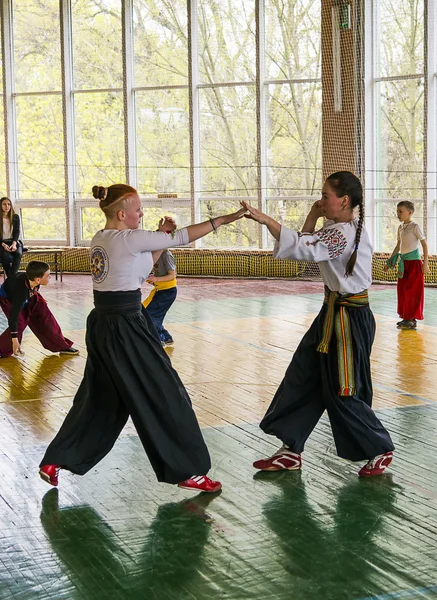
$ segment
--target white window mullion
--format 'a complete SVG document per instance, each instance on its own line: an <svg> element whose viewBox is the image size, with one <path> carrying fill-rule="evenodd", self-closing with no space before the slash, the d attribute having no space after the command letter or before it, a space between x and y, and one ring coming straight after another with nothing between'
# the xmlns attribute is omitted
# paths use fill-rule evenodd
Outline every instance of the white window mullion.
<svg viewBox="0 0 437 600"><path fill-rule="evenodd" d="M427 91L427 101L425 104L427 111L426 119L427 121L427 129L426 134L427 138L426 159L426 195L425 199L427 207L427 242L430 253L436 254L437 250L437 230L436 219L437 213L436 209L437 195L437 117L437 93L436 89L437 85L437 44L436 40L437 30L437 8L433 0L425 0L427 3L425 14L427 17L427 26L424 30L428 32L424 43L427 45L426 60L427 58L425 88Z"/></svg>
<svg viewBox="0 0 437 600"><path fill-rule="evenodd" d="M74 200L76 193L76 165L74 118L73 77L73 57L71 33L72 33L71 0L60 0L60 17L62 84L64 148L65 190L65 200L67 244L73 246L81 239L80 222L76 218L74 207Z"/></svg>
<svg viewBox="0 0 437 600"><path fill-rule="evenodd" d="M12 0L5 0L1 3L2 9L2 49L3 71L3 90L5 133L5 156L6 162L7 192L8 196L14 204L19 197L18 157L17 148L16 111L14 76L13 41Z"/></svg>
<svg viewBox="0 0 437 600"><path fill-rule="evenodd" d="M376 0L365 0L365 63L364 76L365 98L365 129L367 133L365 137L365 194L366 228L375 251L377 242L377 213L376 190L378 180L376 171L377 165L377 139L379 126L376 112L378 104L376 96L377 92L377 85L374 80L377 76L378 34L377 4Z"/></svg>
<svg viewBox="0 0 437 600"><path fill-rule="evenodd" d="M256 0L256 22L257 26L256 37L257 60L256 71L257 88L256 93L257 104L256 108L257 124L257 161L258 175L257 179L258 183L258 209L265 213L267 212L266 192L267 190L267 171L266 108L265 43L265 0ZM267 228L260 226L260 247L265 249L268 245L268 239L269 237Z"/></svg>
<svg viewBox="0 0 437 600"><path fill-rule="evenodd" d="M188 0L187 4L188 12L188 45L189 79L190 145L190 180L192 209L191 214L193 223L199 222L201 217L200 194L201 179L200 168L200 126L199 103L199 90L198 86L199 80L198 57L198 35L197 12L197 0Z"/></svg>
<svg viewBox="0 0 437 600"><path fill-rule="evenodd" d="M355 132L354 136L355 154L355 173L361 179L363 178L365 165L365 157L364 146L366 134L364 117L365 106L365 92L364 88L365 56L365 27L363 9L363 1L354 2L353 31L355 40L354 49L354 108Z"/></svg>
<svg viewBox="0 0 437 600"><path fill-rule="evenodd" d="M124 100L125 144L126 178L127 183L133 187L137 188L136 149L135 106L134 77L134 43L133 20L133 0L125 0L122 4L122 23L123 63L123 86Z"/></svg>

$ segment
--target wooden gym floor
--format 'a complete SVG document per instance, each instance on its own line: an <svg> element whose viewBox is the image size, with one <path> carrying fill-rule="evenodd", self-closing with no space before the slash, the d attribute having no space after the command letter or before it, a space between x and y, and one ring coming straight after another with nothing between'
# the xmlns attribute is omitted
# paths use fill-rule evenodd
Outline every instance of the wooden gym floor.
<svg viewBox="0 0 437 600"><path fill-rule="evenodd" d="M211 476L223 481L222 494L197 496L173 486L157 483L132 425L128 424L112 452L84 478L61 471L59 489L52 489L38 477L38 462L69 408L85 364L84 330L86 317L92 306L91 283L87 275L66 275L63 283L53 281L43 292L64 331L82 352L78 357L50 355L29 332L23 340L24 358L0 360L0 599L170 600L217 599L350 600L437 599L437 302L437 289L426 289L426 321L415 331L396 330L396 292L393 286L374 286L371 291L371 304L377 320L377 335L373 353L375 408L392 435L397 449L393 466L386 475L370 480L359 480L355 474L360 466L337 458L327 419L323 418L308 442L304 456L302 473L255 473L251 462L276 450L277 441L262 434L257 425L278 385L298 343L322 303L322 284L285 281L252 281L179 279L179 296L165 321L176 342L168 352L188 389L213 458ZM0 315L0 326L3 330L6 320Z"/></svg>

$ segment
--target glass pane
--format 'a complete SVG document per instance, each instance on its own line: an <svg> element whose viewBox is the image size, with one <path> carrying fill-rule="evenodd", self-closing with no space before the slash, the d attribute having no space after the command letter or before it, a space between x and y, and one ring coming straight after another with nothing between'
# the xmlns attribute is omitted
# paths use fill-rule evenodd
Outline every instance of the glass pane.
<svg viewBox="0 0 437 600"><path fill-rule="evenodd" d="M105 225L106 220L103 211L98 207L81 207L81 240L91 240L97 231L103 228Z"/></svg>
<svg viewBox="0 0 437 600"><path fill-rule="evenodd" d="M178 227L179 228L187 226L191 224L191 211L190 207L175 207L167 208L143 206L143 210L144 212L142 228L146 230L155 231L161 218L166 215L170 216L175 219Z"/></svg>
<svg viewBox="0 0 437 600"><path fill-rule="evenodd" d="M0 180L1 184L0 193L0 197L6 195L6 166L5 159L6 161L5 150L5 143L4 120L4 115L3 102L0 102L1 106L0 107Z"/></svg>
<svg viewBox="0 0 437 600"><path fill-rule="evenodd" d="M424 73L424 0L391 0L389 1L374 2L374 6L379 7L379 14L377 18L379 26L379 71L378 76L382 77L386 76L416 74Z"/></svg>
<svg viewBox="0 0 437 600"><path fill-rule="evenodd" d="M61 91L60 17L59 10L59 0L14 0L13 5L15 86L16 92L39 91Z"/></svg>
<svg viewBox="0 0 437 600"><path fill-rule="evenodd" d="M255 196L257 192L256 143L255 87L236 86L232 87L205 89L200 89L200 132L202 177L201 190L203 195Z"/></svg>
<svg viewBox="0 0 437 600"><path fill-rule="evenodd" d="M382 82L378 84L377 96L379 101L379 134L377 138L377 167L378 171L377 198L399 198L410 199L421 197L423 186L424 112L424 92L423 79L386 82Z"/></svg>
<svg viewBox="0 0 437 600"><path fill-rule="evenodd" d="M266 79L290 79L317 78L321 77L321 11L320 0L266 0L265 16Z"/></svg>
<svg viewBox="0 0 437 600"><path fill-rule="evenodd" d="M400 222L397 217L396 212L396 204L403 198L400 198L392 202L381 202L377 203L377 246L374 251L391 253L396 245L397 241L397 232ZM423 209L424 205L422 200L413 201L415 206L415 211L412 218L424 230Z"/></svg>
<svg viewBox="0 0 437 600"><path fill-rule="evenodd" d="M65 198L65 187L63 133L62 100L61 96L48 95L50 96L25 96L16 98L17 134L19 183L18 197L25 198L46 199Z"/></svg>
<svg viewBox="0 0 437 600"><path fill-rule="evenodd" d="M135 86L173 85L188 84L187 11L187 0L156 0L152 2L145 0L134 0L134 33L135 55Z"/></svg>
<svg viewBox="0 0 437 600"><path fill-rule="evenodd" d="M7 194L6 185L6 168L5 141L4 120L3 91L3 71L2 54L0 51L0 93L1 91L0 100L0 182L2 182L1 186L0 197L2 197ZM1 46L1 34L2 30L1 23L1 13L0 16L0 48Z"/></svg>
<svg viewBox="0 0 437 600"><path fill-rule="evenodd" d="M267 153L268 169L267 174L269 194L274 196L289 195L307 195L318 194L322 184L322 149L321 138L322 130L320 117L322 109L321 83L308 83L310 84L274 85L268 86L267 105L267 114L268 148Z"/></svg>
<svg viewBox="0 0 437 600"><path fill-rule="evenodd" d="M167 91L141 92L136 92L136 114L138 187L144 194L167 193L176 193L180 196L190 196L190 154L188 96L188 92L184 90L165 90Z"/></svg>
<svg viewBox="0 0 437 600"><path fill-rule="evenodd" d="M216 234L211 233L200 240L201 246L205 248L258 248L258 228L256 222L243 218L236 222L219 228ZM201 222L224 214L226 214L237 211L240 207L238 200L228 199L206 199L201 201ZM252 201L255 205L257 201Z"/></svg>
<svg viewBox="0 0 437 600"><path fill-rule="evenodd" d="M123 98L121 93L88 93L75 95L76 144L77 184L78 195L82 197L91 197L91 190L94 185L102 185L106 187L114 183L125 183L125 165L124 122Z"/></svg>
<svg viewBox="0 0 437 600"><path fill-rule="evenodd" d="M0 91L2 95L3 93L3 65L2 58L3 52L0 52ZM0 46L1 48L2 40L2 25L1 10L0 12ZM3 105L3 100L1 102Z"/></svg>
<svg viewBox="0 0 437 600"><path fill-rule="evenodd" d="M314 196L313 198L307 199L294 199L272 200L267 201L268 214L283 225L291 229L298 231L302 227L311 208L315 201L320 199L320 196ZM322 220L319 220L316 228L323 225ZM272 239L272 246L273 244L273 237Z"/></svg>
<svg viewBox="0 0 437 600"><path fill-rule="evenodd" d="M255 21L255 0L229 0L225 2L211 2L211 0L198 0L199 69L201 81L205 83L215 83L241 81L254 81L256 64Z"/></svg>
<svg viewBox="0 0 437 600"><path fill-rule="evenodd" d="M74 89L122 88L122 36L121 13L121 0L75 0L72 9L72 39L73 49L74 83Z"/></svg>
<svg viewBox="0 0 437 600"><path fill-rule="evenodd" d="M148 207L143 207L144 213L142 228L148 230L155 231L161 218L165 215L171 216L176 221L178 228L182 228L191 224L191 209L188 207L175 207L163 209L159 207ZM99 207L81 207L81 240L91 240L97 231L103 228L105 224L105 218L103 213Z"/></svg>
<svg viewBox="0 0 437 600"><path fill-rule="evenodd" d="M21 213L23 232L23 237L25 241L36 240L57 240L66 241L66 218L65 209L61 207L51 208L43 208L33 207L31 208L22 208Z"/></svg>

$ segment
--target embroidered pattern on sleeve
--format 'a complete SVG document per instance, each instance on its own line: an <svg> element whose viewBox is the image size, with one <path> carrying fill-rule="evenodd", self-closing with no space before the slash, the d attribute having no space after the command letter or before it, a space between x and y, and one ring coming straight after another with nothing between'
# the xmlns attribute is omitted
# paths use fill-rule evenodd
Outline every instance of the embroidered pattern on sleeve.
<svg viewBox="0 0 437 600"><path fill-rule="evenodd" d="M324 243L327 247L330 259L333 259L341 256L346 248L347 244L347 240L343 233L339 230L335 228L331 229L323 229L319 231L315 234L319 237L320 241Z"/></svg>

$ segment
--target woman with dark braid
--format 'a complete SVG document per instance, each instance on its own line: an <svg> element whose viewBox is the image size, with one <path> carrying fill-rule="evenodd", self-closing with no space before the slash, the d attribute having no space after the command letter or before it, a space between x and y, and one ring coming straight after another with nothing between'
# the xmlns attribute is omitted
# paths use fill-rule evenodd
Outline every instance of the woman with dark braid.
<svg viewBox="0 0 437 600"><path fill-rule="evenodd" d="M254 468L269 471L301 469L304 444L326 409L329 417L338 455L352 461L368 460L359 472L359 476L368 477L382 474L392 461L394 447L390 436L372 410L372 386L370 364L370 355L375 332L375 321L369 306L367 289L372 282L372 249L364 223L363 191L359 179L350 172L337 172L328 177L323 187L321 199L312 206L301 232L292 231L244 202L249 218L266 225L276 241L274 252L275 258L317 262L325 285L325 297L323 307L299 345L269 408L260 425L263 431L280 439L284 444L272 457L254 462ZM327 218L322 229L315 231L317 220L321 217ZM359 218L354 218L354 210L358 206Z"/></svg>

